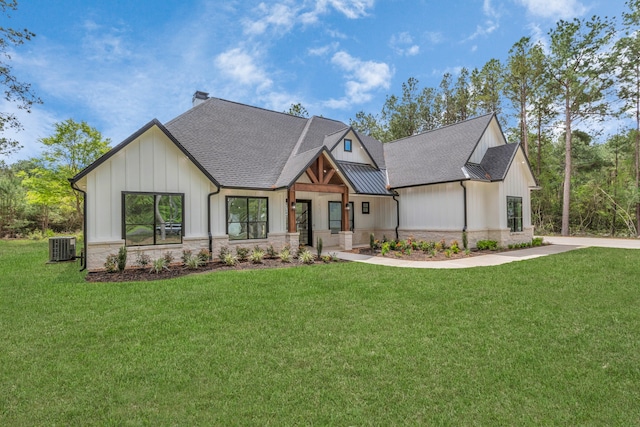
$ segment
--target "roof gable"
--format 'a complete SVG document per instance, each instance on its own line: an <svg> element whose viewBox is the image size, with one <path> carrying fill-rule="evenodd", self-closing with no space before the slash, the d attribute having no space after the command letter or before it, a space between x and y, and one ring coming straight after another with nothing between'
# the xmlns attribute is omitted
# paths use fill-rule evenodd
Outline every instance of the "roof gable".
<svg viewBox="0 0 640 427"><path fill-rule="evenodd" d="M127 146L147 132L155 126L184 154L188 157L193 164L216 186L221 187L218 182L198 161L157 119L153 119L133 134L99 158L80 172L74 177L68 179L72 183L77 182L104 163Z"/></svg>
<svg viewBox="0 0 640 427"><path fill-rule="evenodd" d="M389 183L392 188L399 188L463 180L468 179L463 170L490 123L494 118L493 113L475 118L393 142L384 144L384 155L389 178Z"/></svg>

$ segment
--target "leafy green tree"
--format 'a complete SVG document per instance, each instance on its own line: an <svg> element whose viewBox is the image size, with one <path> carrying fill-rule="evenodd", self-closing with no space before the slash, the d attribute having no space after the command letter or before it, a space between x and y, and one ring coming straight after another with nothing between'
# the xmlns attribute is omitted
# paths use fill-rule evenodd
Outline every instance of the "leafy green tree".
<svg viewBox="0 0 640 427"><path fill-rule="evenodd" d="M624 22L626 29L626 34L616 42L613 55L616 74L616 82L618 90L618 96L623 103L621 110L624 114L630 114L635 120L635 184L636 192L640 192L640 62L637 58L640 58L640 0L630 0L626 3L630 11L623 14ZM635 208L635 217L636 229L640 237L640 199L638 199Z"/></svg>
<svg viewBox="0 0 640 427"><path fill-rule="evenodd" d="M456 81L455 88L455 95L454 93L455 100L456 120L457 122L466 120L474 115L475 111L472 109L471 98L471 91L469 79L469 72L467 68L462 68L462 69Z"/></svg>
<svg viewBox="0 0 640 427"><path fill-rule="evenodd" d="M572 156L572 126L575 121L587 117L602 116L607 112L608 104L605 96L607 91L612 85L612 80L607 77L606 61L602 61L603 49L611 40L614 34L612 23L595 16L588 21L575 19L571 22L560 20L549 33L551 41L547 64L548 76L551 92L556 100L564 105L565 155L565 164L563 194L562 227L561 232L564 236L569 235L569 221L570 215Z"/></svg>
<svg viewBox="0 0 640 427"><path fill-rule="evenodd" d="M71 119L55 124L55 135L39 140L45 147L42 157L36 160L37 166L31 170L26 175L23 183L28 190L28 199L31 203L41 207L43 214L42 226L44 231L49 224L49 213L53 207L59 207L66 215L70 215L70 224L76 227L81 224L82 216L81 195L70 187L68 180L109 150L110 139L104 139L99 131L91 127L85 121L78 123Z"/></svg>
<svg viewBox="0 0 640 427"><path fill-rule="evenodd" d="M16 47L31 39L36 35L27 29L19 30L0 26L0 80L4 89L4 97L7 101L17 103L18 108L25 110L30 113L31 108L34 103L41 103L41 101L33 92L30 85L20 81L13 75L12 68L9 64L11 57L9 52L12 47ZM8 129L21 129L22 126L15 114L8 112L0 112L0 135L1 135ZM18 141L0 136L0 151L0 155L5 155L14 151L20 148ZM17 10L17 0L0 0L0 9L7 19L10 17L9 12Z"/></svg>
<svg viewBox="0 0 640 427"><path fill-rule="evenodd" d="M455 92L452 86L452 75L449 73L445 73L439 85L439 92L436 98L435 107L439 114L440 120L440 125L444 126L456 123L457 121Z"/></svg>

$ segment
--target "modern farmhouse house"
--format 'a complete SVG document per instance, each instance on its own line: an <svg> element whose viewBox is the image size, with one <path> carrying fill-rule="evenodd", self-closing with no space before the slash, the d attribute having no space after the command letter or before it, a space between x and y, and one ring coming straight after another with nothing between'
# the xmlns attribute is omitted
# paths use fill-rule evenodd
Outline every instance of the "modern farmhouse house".
<svg viewBox="0 0 640 427"><path fill-rule="evenodd" d="M368 243L371 232L379 237L461 241L464 230L472 247L480 239L495 239L501 244L531 241L530 190L537 185L520 145L507 143L495 115L485 115L443 128L384 144L341 122L321 117L303 118L220 99L196 91L193 108L165 124L154 119L73 178L70 185L85 194L85 233L86 267L90 270L102 269L106 256L125 244L130 252L143 251L155 258L170 250L178 257L183 249L218 251L221 246L273 246L277 251L284 246L313 245L321 237L325 247L350 248Z"/></svg>

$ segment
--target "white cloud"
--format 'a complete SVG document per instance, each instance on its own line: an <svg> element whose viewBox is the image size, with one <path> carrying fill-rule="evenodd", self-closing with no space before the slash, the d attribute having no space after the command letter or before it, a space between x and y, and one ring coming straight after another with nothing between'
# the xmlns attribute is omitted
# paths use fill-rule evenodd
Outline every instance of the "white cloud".
<svg viewBox="0 0 640 427"><path fill-rule="evenodd" d="M390 46L397 54L405 56L414 56L418 54L420 50L419 46L413 43L413 39L408 32L403 32L396 35L392 35L389 44Z"/></svg>
<svg viewBox="0 0 640 427"><path fill-rule="evenodd" d="M268 77L266 72L256 63L255 58L241 48L234 48L218 55L214 61L216 67L228 78L244 86L256 86L260 91L268 88L272 85L273 81Z"/></svg>
<svg viewBox="0 0 640 427"><path fill-rule="evenodd" d="M22 131L10 128L5 130L1 136L18 141L22 147L19 151L8 156L4 159L0 158L10 164L20 159L36 157L41 155L43 147L38 141L42 138L50 136L53 132L55 123L65 119L54 116L39 105L33 106L30 113L18 108L15 103L9 103L8 101L2 100L0 104L1 111L16 115L23 127Z"/></svg>
<svg viewBox="0 0 640 427"><path fill-rule="evenodd" d="M331 108L344 108L353 104L360 104L368 101L372 99L372 92L380 88L387 89L390 87L390 81L393 75L393 71L386 63L370 61L363 61L348 54L347 52L339 51L332 58L331 62L345 72L345 76L347 80L345 84L345 97L338 100L332 99L327 101L326 105Z"/></svg>
<svg viewBox="0 0 640 427"><path fill-rule="evenodd" d="M528 12L532 15L545 18L559 19L565 19L572 18L584 15L587 11L589 9L578 0L516 0L516 2L526 7Z"/></svg>
<svg viewBox="0 0 640 427"><path fill-rule="evenodd" d="M472 35L468 37L465 41L470 41L475 39L481 36L487 36L491 34L499 28L499 22L501 15L497 9L493 7L490 0L484 0L483 5L483 14L485 15L486 19L483 24L477 25L476 30Z"/></svg>
<svg viewBox="0 0 640 427"><path fill-rule="evenodd" d="M287 4L279 3L269 6L262 2L258 7L258 13L265 16L257 20L253 21L247 19L243 21L246 34L253 35L259 35L264 33L269 27L273 27L279 32L288 32L295 24L297 10Z"/></svg>
<svg viewBox="0 0 640 427"><path fill-rule="evenodd" d="M324 56L333 51L337 50L339 46L340 45L336 42L330 44L316 48L309 48L306 52L311 56Z"/></svg>
<svg viewBox="0 0 640 427"><path fill-rule="evenodd" d="M441 32L426 32L425 35L426 40L432 45L436 45L440 43L444 40L444 38Z"/></svg>

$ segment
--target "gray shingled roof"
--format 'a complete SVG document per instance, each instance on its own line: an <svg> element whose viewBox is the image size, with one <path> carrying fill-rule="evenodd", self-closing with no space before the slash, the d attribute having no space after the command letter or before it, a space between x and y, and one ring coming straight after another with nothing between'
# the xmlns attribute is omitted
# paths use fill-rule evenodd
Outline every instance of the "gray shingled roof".
<svg viewBox="0 0 640 427"><path fill-rule="evenodd" d="M376 169L372 165L337 161L338 164L354 187L358 193L376 195L389 195L393 194L386 189L386 174L384 170Z"/></svg>
<svg viewBox="0 0 640 427"><path fill-rule="evenodd" d="M509 167L515 155L519 145L518 143L512 143L489 148L485 154L480 164L490 177L492 181L504 180L506 176Z"/></svg>
<svg viewBox="0 0 640 427"><path fill-rule="evenodd" d="M200 163L223 187L272 188L279 178L307 123L307 119L214 98L211 98L167 123L166 128Z"/></svg>
<svg viewBox="0 0 640 427"><path fill-rule="evenodd" d="M384 144L384 155L389 178L389 182L392 188L397 188L462 180L467 179L462 170L494 116L489 114L390 143Z"/></svg>

